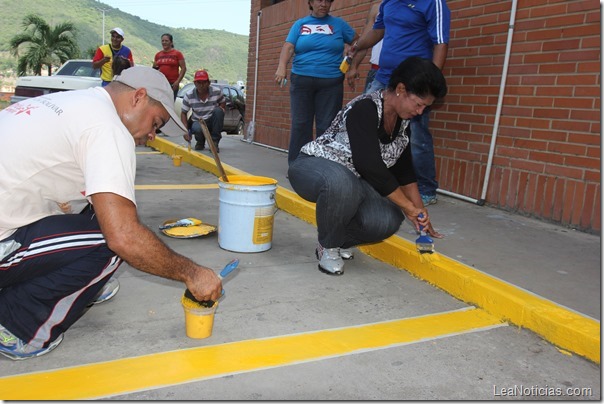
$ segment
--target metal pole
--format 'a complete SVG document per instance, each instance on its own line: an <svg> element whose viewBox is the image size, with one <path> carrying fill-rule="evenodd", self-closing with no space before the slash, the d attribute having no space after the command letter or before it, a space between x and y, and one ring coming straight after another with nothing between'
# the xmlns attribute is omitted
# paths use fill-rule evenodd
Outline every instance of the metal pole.
<svg viewBox="0 0 604 404"><path fill-rule="evenodd" d="M262 11L258 11L257 17L256 38L255 60L254 77L254 86L253 103L252 120L248 126L247 136L246 139L249 143L253 142L255 134L255 127L256 109L258 86L258 74L259 52L260 23L261 19Z"/></svg>
<svg viewBox="0 0 604 404"><path fill-rule="evenodd" d="M105 11L110 10L108 9L102 9L97 7L97 11L98 10L102 12L102 35L101 33L102 44L105 44Z"/></svg>
<svg viewBox="0 0 604 404"><path fill-rule="evenodd" d="M506 48L498 101L494 125L492 135L488 159L483 186L481 197L481 200L484 201L487 193L490 176L495 149L503 101L511 51L517 5L517 0L513 0L512 3Z"/></svg>
<svg viewBox="0 0 604 404"><path fill-rule="evenodd" d="M503 101L511 51L512 40L513 36L516 12L517 8L517 0L512 0L511 12L508 33L503 69L497 106L488 159L482 191L480 199L476 199L449 191L437 189L437 193L439 193L483 206L486 202L486 198L494 154Z"/></svg>

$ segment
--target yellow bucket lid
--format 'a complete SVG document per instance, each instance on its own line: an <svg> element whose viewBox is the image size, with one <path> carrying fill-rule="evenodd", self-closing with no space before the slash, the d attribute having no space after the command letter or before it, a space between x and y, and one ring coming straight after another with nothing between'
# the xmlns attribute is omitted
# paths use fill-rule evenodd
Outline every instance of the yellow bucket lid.
<svg viewBox="0 0 604 404"><path fill-rule="evenodd" d="M257 186L268 185L273 185L277 184L277 180L267 177L260 176L238 175L228 175L228 184L239 185ZM222 177L218 180L224 183Z"/></svg>

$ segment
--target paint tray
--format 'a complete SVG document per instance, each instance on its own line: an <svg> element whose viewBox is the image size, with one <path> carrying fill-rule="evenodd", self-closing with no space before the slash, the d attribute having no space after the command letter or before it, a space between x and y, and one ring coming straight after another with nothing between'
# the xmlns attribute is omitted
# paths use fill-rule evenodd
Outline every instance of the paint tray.
<svg viewBox="0 0 604 404"><path fill-rule="evenodd" d="M217 231L217 226L205 223L200 223L202 224L191 226L173 227L166 229L159 229L164 235L175 238L192 238L206 236ZM181 219L169 219L162 223L162 227L171 224Z"/></svg>

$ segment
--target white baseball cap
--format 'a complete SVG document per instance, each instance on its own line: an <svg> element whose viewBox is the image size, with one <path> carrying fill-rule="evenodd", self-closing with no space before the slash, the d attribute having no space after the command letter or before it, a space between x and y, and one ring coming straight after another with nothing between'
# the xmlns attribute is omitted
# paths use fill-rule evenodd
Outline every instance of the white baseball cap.
<svg viewBox="0 0 604 404"><path fill-rule="evenodd" d="M187 131L180 118L176 113L174 109L174 93L165 76L157 70L147 66L137 65L123 70L121 74L115 77L112 81L120 82L136 89L141 88L145 88L147 92L148 96L161 103L169 114L171 119L167 121L160 131L167 136L175 136L184 135Z"/></svg>
<svg viewBox="0 0 604 404"><path fill-rule="evenodd" d="M121 28L117 27L115 28L114 28L109 32L112 33L114 32L118 34L123 38L124 38L124 32Z"/></svg>

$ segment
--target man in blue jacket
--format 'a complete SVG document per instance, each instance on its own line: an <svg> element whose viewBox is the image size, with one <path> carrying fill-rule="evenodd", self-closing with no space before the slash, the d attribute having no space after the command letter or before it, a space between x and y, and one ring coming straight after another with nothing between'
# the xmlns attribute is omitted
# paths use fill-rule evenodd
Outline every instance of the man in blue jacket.
<svg viewBox="0 0 604 404"><path fill-rule="evenodd" d="M349 56L354 56L347 77L348 84L354 89L358 74L357 69L365 52L357 52L369 48L383 39L379 68L371 87L366 92L372 92L386 87L392 72L402 61L413 55L429 59L442 70L446 60L450 30L450 11L445 0L383 0L380 6L378 16L371 30L363 34ZM432 136L428 129L429 119L429 108L423 114L414 118L411 124L411 147L413 163L420 193L425 206L437 203L436 191L437 185Z"/></svg>

